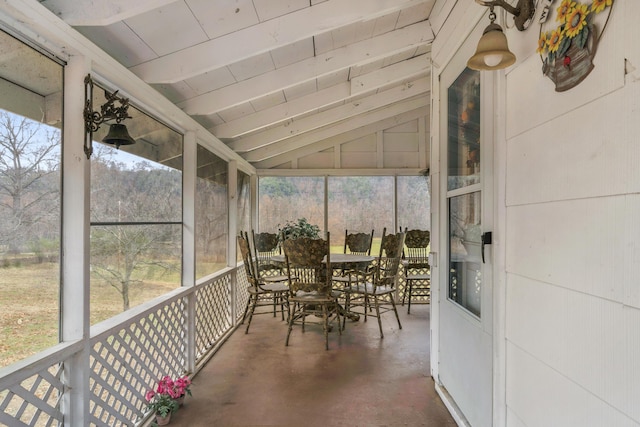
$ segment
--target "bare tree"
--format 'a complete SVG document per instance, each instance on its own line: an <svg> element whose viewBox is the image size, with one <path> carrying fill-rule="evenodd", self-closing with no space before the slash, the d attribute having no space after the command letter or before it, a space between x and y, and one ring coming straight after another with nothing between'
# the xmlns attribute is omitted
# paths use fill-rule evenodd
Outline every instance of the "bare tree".
<svg viewBox="0 0 640 427"><path fill-rule="evenodd" d="M142 278L152 268L164 274L178 269L175 260L179 261L181 226L166 223L181 219L181 176L179 172L171 169L153 166L149 162L139 161L132 165L114 161L110 155L111 149L102 150L97 149L92 160L91 218L92 222L91 249L91 272L115 289L122 297L124 311L130 308L131 292L143 282Z"/></svg>
<svg viewBox="0 0 640 427"><path fill-rule="evenodd" d="M58 175L60 137L59 133L44 129L42 125L29 119L0 110L0 216L2 225L0 231L0 244L7 246L12 253L22 252L27 241L49 230L54 230L51 236L57 236L56 217L55 210L58 206L59 185L55 179Z"/></svg>

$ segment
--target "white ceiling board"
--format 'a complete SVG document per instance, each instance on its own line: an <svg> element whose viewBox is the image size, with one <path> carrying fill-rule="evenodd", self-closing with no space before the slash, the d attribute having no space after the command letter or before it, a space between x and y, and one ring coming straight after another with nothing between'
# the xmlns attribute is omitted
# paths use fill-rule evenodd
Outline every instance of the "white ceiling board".
<svg viewBox="0 0 640 427"><path fill-rule="evenodd" d="M212 130L215 135L220 138L235 138L247 133L266 127L271 124L280 122L318 109L328 105L332 105L350 95L350 84L346 82L314 93L273 107L242 118L242 119L222 124Z"/></svg>
<svg viewBox="0 0 640 427"><path fill-rule="evenodd" d="M397 83L413 76L424 75L430 71L429 55L423 55L381 69L371 73L360 76L351 80L351 93L354 94L365 91L370 91L376 88L380 88L392 83Z"/></svg>
<svg viewBox="0 0 640 427"><path fill-rule="evenodd" d="M352 79L363 74L369 73L378 69L382 68L385 60L385 58L359 65L355 65L351 67L350 72L350 78Z"/></svg>
<svg viewBox="0 0 640 427"><path fill-rule="evenodd" d="M197 93L185 82L179 82L174 84L168 84L152 85L155 89L166 97L171 101L175 103L180 102L197 95Z"/></svg>
<svg viewBox="0 0 640 427"><path fill-rule="evenodd" d="M309 0L253 0L256 11L261 21L266 21L310 6Z"/></svg>
<svg viewBox="0 0 640 427"><path fill-rule="evenodd" d="M316 129L330 125L334 123L361 115L399 101L430 91L430 79L424 78L414 82L410 85L402 85L369 97L301 119L293 120L275 128L253 135L248 136L230 143L229 147L238 152L244 152Z"/></svg>
<svg viewBox="0 0 640 427"><path fill-rule="evenodd" d="M97 40L96 44L111 56L118 59L124 66L129 67L154 59L157 55L132 29L123 22L119 22L106 26L82 27L76 27L78 31L90 40Z"/></svg>
<svg viewBox="0 0 640 427"><path fill-rule="evenodd" d="M335 85L348 81L349 77L349 69L345 69L323 76L319 77L317 80L317 90L322 90Z"/></svg>
<svg viewBox="0 0 640 427"><path fill-rule="evenodd" d="M255 162L267 159L271 157L286 153L288 151L323 140L360 127L367 126L373 123L413 110L427 107L429 100L423 96L416 99L399 102L387 108L383 108L354 117L349 120L344 120L331 126L318 129L261 147L255 150L249 151L241 156L250 162Z"/></svg>
<svg viewBox="0 0 640 427"><path fill-rule="evenodd" d="M246 102L222 111L217 113L225 122L233 120L250 114L256 112L250 102Z"/></svg>
<svg viewBox="0 0 640 427"><path fill-rule="evenodd" d="M401 28L408 25L427 19L432 7L432 3L423 3L401 10L399 13L398 22L397 20L396 28Z"/></svg>
<svg viewBox="0 0 640 427"><path fill-rule="evenodd" d="M143 14L128 19L124 21L133 31L141 37L150 48L160 56L176 52L188 47L207 41L208 37L201 27L193 14L183 1L179 1L164 6Z"/></svg>
<svg viewBox="0 0 640 427"><path fill-rule="evenodd" d="M258 112L275 106L287 102L283 91L279 91L256 99L251 102L256 112Z"/></svg>
<svg viewBox="0 0 640 427"><path fill-rule="evenodd" d="M271 51L271 55L276 68L280 68L302 60L310 58L314 56L314 47L313 38L307 38L282 47L281 47Z"/></svg>
<svg viewBox="0 0 640 427"><path fill-rule="evenodd" d="M223 67L223 68L211 71L195 77L183 81L196 92L196 96L200 94L236 83L236 80L227 67Z"/></svg>
<svg viewBox="0 0 640 427"><path fill-rule="evenodd" d="M419 109L372 123L371 125L362 127L342 133L315 143L307 145L297 149L294 149L284 154L272 157L263 161L257 162L253 165L257 168L264 169L271 168L283 163L292 161L298 157L316 151L339 146L370 135L401 123L414 120L427 112L423 109Z"/></svg>
<svg viewBox="0 0 640 427"><path fill-rule="evenodd" d="M269 52L265 52L243 60L233 64L231 64L227 67L231 72L237 81L245 80L270 71L274 70L275 66Z"/></svg>
<svg viewBox="0 0 640 427"><path fill-rule="evenodd" d="M365 63L378 60L400 50L404 50L409 47L429 43L432 34L427 20L401 29L311 58L251 79L204 94L183 102L179 105L189 114L209 114L232 106L242 101L251 100L263 95L294 86L296 82L303 83L312 79L338 71L357 63Z"/></svg>
<svg viewBox="0 0 640 427"><path fill-rule="evenodd" d="M291 100L313 93L317 91L316 81L315 79L284 89L284 93L287 100Z"/></svg>
<svg viewBox="0 0 640 427"><path fill-rule="evenodd" d="M217 1L205 0L186 0L187 4L199 22L206 34L211 39L225 35L259 23L259 19L253 6L252 0Z"/></svg>
<svg viewBox="0 0 640 427"><path fill-rule="evenodd" d="M219 114L211 114L213 115L205 116L192 116L204 127L208 129L214 128L216 126L224 123L224 121L217 115Z"/></svg>
<svg viewBox="0 0 640 427"><path fill-rule="evenodd" d="M372 35L375 36L380 35L393 30L396 28L396 24L399 16L399 11L391 13L376 19L375 24Z"/></svg>
<svg viewBox="0 0 640 427"><path fill-rule="evenodd" d="M314 36L314 43L315 55L320 55L330 51L333 49L333 41L332 37L331 32L325 32L327 33L318 34Z"/></svg>
<svg viewBox="0 0 640 427"><path fill-rule="evenodd" d="M395 10L421 3L424 0L353 0L346 2L339 0L330 0L315 6L300 10L191 47L137 66L130 69L148 83L171 83L242 60L248 57L274 49L350 23L387 14Z"/></svg>
<svg viewBox="0 0 640 427"><path fill-rule="evenodd" d="M176 1L177 0L93 0L89 2L62 0L43 0L41 3L70 25L77 26L101 26L108 25L143 13Z"/></svg>
<svg viewBox="0 0 640 427"><path fill-rule="evenodd" d="M332 43L332 49L335 49L349 45L372 37L375 23L375 19L363 22L357 22L340 28L335 30L331 31Z"/></svg>
<svg viewBox="0 0 640 427"><path fill-rule="evenodd" d="M383 68L409 59L416 55L414 54L417 50L416 46L411 48L397 53L385 58L383 62Z"/></svg>

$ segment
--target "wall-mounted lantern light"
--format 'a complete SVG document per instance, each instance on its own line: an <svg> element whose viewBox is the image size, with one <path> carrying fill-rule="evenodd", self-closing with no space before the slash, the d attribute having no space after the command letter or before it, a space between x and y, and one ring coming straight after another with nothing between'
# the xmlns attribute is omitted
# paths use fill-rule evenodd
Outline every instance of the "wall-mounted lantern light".
<svg viewBox="0 0 640 427"><path fill-rule="evenodd" d="M102 123L112 121L108 134L103 138L102 142L114 145L118 148L122 145L130 145L136 142L129 134L127 128L121 122L128 118L132 118L128 115L129 99L117 96L118 91L111 93L105 90L105 98L108 100L100 107L100 111L93 111L93 81L89 73L85 78L85 106L84 110L85 130L85 139L84 150L87 157L89 159L93 152L92 142L93 138L93 132L97 131Z"/></svg>
<svg viewBox="0 0 640 427"><path fill-rule="evenodd" d="M505 68L511 65L515 62L515 55L509 50L507 40L500 25L495 23L496 15L494 11L495 6L501 7L514 16L515 25L518 30L523 31L528 27L532 20L535 13L535 4L534 0L519 0L515 7L511 5L504 0L494 0L490 1L482 0L476 0L477 3L490 8L490 12L489 17L491 22L484 30L475 53L467 62L467 66L472 69L479 70L496 70Z"/></svg>

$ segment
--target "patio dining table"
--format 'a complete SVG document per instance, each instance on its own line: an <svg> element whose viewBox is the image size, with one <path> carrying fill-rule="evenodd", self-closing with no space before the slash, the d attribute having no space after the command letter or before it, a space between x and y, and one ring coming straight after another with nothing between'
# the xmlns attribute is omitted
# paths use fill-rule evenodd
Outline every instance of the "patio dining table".
<svg viewBox="0 0 640 427"><path fill-rule="evenodd" d="M362 255L358 254L330 253L330 261L332 265L336 264L355 263L367 263L372 262L375 258L374 256ZM276 255L271 258L271 262L285 263L285 255Z"/></svg>

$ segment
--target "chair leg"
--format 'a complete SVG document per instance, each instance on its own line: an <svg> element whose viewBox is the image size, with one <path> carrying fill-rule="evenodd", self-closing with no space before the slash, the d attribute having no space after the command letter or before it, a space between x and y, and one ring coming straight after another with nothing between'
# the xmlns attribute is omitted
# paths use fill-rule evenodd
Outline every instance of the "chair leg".
<svg viewBox="0 0 640 427"><path fill-rule="evenodd" d="M378 323L380 332L380 335L381 339L384 338L380 313L378 297L374 296L374 301L377 319L378 319Z"/></svg>
<svg viewBox="0 0 640 427"><path fill-rule="evenodd" d="M410 282L409 287L408 305L408 309L407 313L410 314L410 310L412 297L412 282Z"/></svg>
<svg viewBox="0 0 640 427"><path fill-rule="evenodd" d="M325 349L327 350L329 349L328 342L328 331L329 327L328 322L327 303L323 304L322 303L323 321L325 341Z"/></svg>
<svg viewBox="0 0 640 427"><path fill-rule="evenodd" d="M293 305L293 312L291 312L291 306L290 309L289 320L288 327L287 338L286 336L285 346L289 346L289 341L293 326L294 319L296 314L296 308L299 308L298 304Z"/></svg>
<svg viewBox="0 0 640 427"><path fill-rule="evenodd" d="M399 329L402 329L402 327L395 302L393 295L389 295L393 310L395 314L397 321Z"/></svg>
<svg viewBox="0 0 640 427"><path fill-rule="evenodd" d="M258 301L258 297L260 297L256 294L249 298L252 301L250 311L248 315L247 328L246 326L245 334L248 334L253 315Z"/></svg>

